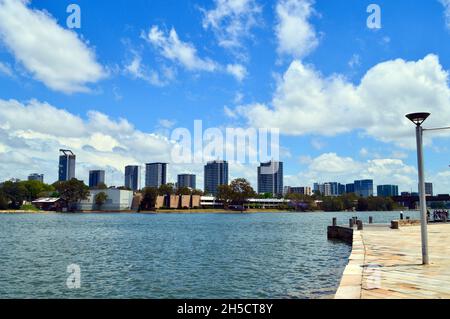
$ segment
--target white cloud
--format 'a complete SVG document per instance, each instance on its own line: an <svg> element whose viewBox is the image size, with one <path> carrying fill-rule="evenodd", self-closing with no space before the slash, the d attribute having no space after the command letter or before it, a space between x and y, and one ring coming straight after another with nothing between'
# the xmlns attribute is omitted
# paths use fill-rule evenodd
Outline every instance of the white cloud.
<svg viewBox="0 0 450 319"><path fill-rule="evenodd" d="M0 62L0 74L3 74L7 76L12 77L13 75L12 71L9 65L4 63Z"/></svg>
<svg viewBox="0 0 450 319"><path fill-rule="evenodd" d="M211 28L219 41L219 45L225 48L232 49L241 48L243 45L242 41L246 38L251 37L251 29L259 25L260 17L262 9L255 0L215 0L215 5L214 9L208 10L202 10L204 14L203 23L203 27L206 29Z"/></svg>
<svg viewBox="0 0 450 319"><path fill-rule="evenodd" d="M89 90L87 84L96 82L105 77L106 73L102 66L97 61L93 50L82 41L75 32L65 29L58 25L56 20L46 12L28 8L28 1L22 0L0 0L0 39L20 63L38 80L42 82L49 88L66 93L85 92Z"/></svg>
<svg viewBox="0 0 450 319"><path fill-rule="evenodd" d="M137 54L135 54L132 60L129 64L125 66L125 73L130 75L136 79L139 79L145 81L154 86L161 87L167 85L172 77L170 73L165 73L166 77L162 78L160 74L156 71L152 70L148 70L142 63L142 58Z"/></svg>
<svg viewBox="0 0 450 319"><path fill-rule="evenodd" d="M443 69L437 56L431 54L416 62L399 59L381 63L370 69L356 86L340 75L325 77L312 67L297 60L292 63L278 84L271 106L264 104L254 104L237 107L238 112L247 118L249 125L256 127L269 127L280 128L282 133L290 135L319 134L328 136L359 130L376 139L386 142L393 142L402 147L414 147L414 130L412 124L405 118L405 114L420 111L428 111L433 114L426 123L427 127L446 126L450 123L450 89L448 85L448 72ZM444 132L427 135L428 142L432 136L449 136Z"/></svg>
<svg viewBox="0 0 450 319"><path fill-rule="evenodd" d="M303 58L313 51L317 46L319 42L314 28L308 20L314 13L313 5L314 1L312 0L279 0L276 6L277 22L275 30L278 41L278 53L282 55L284 54L292 56L299 59Z"/></svg>
<svg viewBox="0 0 450 319"><path fill-rule="evenodd" d="M450 0L439 0L439 2L443 5L445 10L444 11L445 20L446 26L449 30L450 28Z"/></svg>
<svg viewBox="0 0 450 319"><path fill-rule="evenodd" d="M218 66L215 62L208 58L199 58L197 50L193 44L186 42L180 40L176 31L173 27L167 35L157 27L159 26L152 26L150 30L147 34L143 34L142 37L156 48L158 49L160 54L166 58L181 65L191 71L202 71L213 72L217 70Z"/></svg>
<svg viewBox="0 0 450 319"><path fill-rule="evenodd" d="M233 102L236 104L237 104L241 103L244 98L244 94L240 92L237 92L235 95Z"/></svg>
<svg viewBox="0 0 450 319"><path fill-rule="evenodd" d="M357 54L353 54L353 55L349 61L348 64L350 68L354 68L359 66L361 65L360 56Z"/></svg>
<svg viewBox="0 0 450 319"><path fill-rule="evenodd" d="M75 115L63 109L41 102L34 100L24 103L14 100L0 100L0 181L16 178L25 179L31 173L44 173L46 183L53 183L57 178L59 149L72 149L77 156L76 177L87 182L89 169L106 169L106 184L119 186L123 185L124 169L126 165L142 165L146 163L159 161L171 163L168 173L168 182L175 182L178 173L197 173L197 188L203 188L203 164L173 164L171 158L171 152L176 143L159 134L143 132L137 129L125 119L112 119L105 114L95 111L89 111L86 118ZM230 163L230 178L246 177L256 186L256 166ZM162 119L158 122L161 127L173 127L175 123L173 120Z"/></svg>
<svg viewBox="0 0 450 319"><path fill-rule="evenodd" d="M169 129L173 127L176 123L177 122L173 120L163 119L159 119L158 122L161 127Z"/></svg>
<svg viewBox="0 0 450 319"><path fill-rule="evenodd" d="M299 163L303 165L307 165L312 163L312 157L308 155L303 155L299 157Z"/></svg>
<svg viewBox="0 0 450 319"><path fill-rule="evenodd" d="M353 174L357 173L361 171L362 165L349 157L340 157L333 153L327 153L321 155L313 160L309 167L310 171L315 172L319 172L322 174Z"/></svg>
<svg viewBox="0 0 450 319"><path fill-rule="evenodd" d="M236 78L236 80L241 81L247 76L247 70L243 65L239 64L228 64L226 68L226 71L230 74Z"/></svg>
<svg viewBox="0 0 450 319"><path fill-rule="evenodd" d="M362 149L361 147L360 153L359 151L360 156L365 157L369 156L370 153L369 153L368 149L363 147Z"/></svg>
<svg viewBox="0 0 450 319"><path fill-rule="evenodd" d="M326 143L322 141L323 140L317 138L313 138L311 141L311 145L317 150L319 150L323 149L326 145Z"/></svg>
<svg viewBox="0 0 450 319"><path fill-rule="evenodd" d="M393 151L390 156L391 158L398 159L404 159L408 158L408 154L404 152L400 151Z"/></svg>
<svg viewBox="0 0 450 319"><path fill-rule="evenodd" d="M450 170L446 170L448 171L443 171L439 172L433 176L427 177L427 180L433 182L433 186L435 195L438 194L449 194L450 192Z"/></svg>
<svg viewBox="0 0 450 319"><path fill-rule="evenodd" d="M58 149L63 148L72 149L77 155L77 177L86 181L89 168L104 168L115 173L115 184L122 185L123 170L125 165L153 161L170 161L170 152L173 144L167 139L155 134L146 133L136 129L126 119L112 120L107 115L94 111L88 112L86 120L67 111L48 104L33 100L24 104L14 100L0 100L0 154L0 180L13 177L26 178L27 174L35 172L45 173L47 182L52 182L56 179L57 171Z"/></svg>
<svg viewBox="0 0 450 319"><path fill-rule="evenodd" d="M152 26L149 32L140 36L157 49L159 53L165 58L181 66L190 71L219 72L231 75L238 81L242 81L247 75L247 71L246 67L240 64L228 64L225 66L218 63L209 58L201 58L198 54L196 47L191 43L181 41L174 27L166 34L160 30L158 26ZM141 60L137 55L132 63L128 67L128 71L140 78L144 78L141 66ZM174 77L174 71L170 68L166 68L164 73L166 78ZM152 78L152 82L162 82L157 73L152 73L154 78Z"/></svg>
<svg viewBox="0 0 450 319"><path fill-rule="evenodd" d="M227 117L232 118L237 118L238 114L237 116L236 112L231 109L227 106L224 106L224 112Z"/></svg>

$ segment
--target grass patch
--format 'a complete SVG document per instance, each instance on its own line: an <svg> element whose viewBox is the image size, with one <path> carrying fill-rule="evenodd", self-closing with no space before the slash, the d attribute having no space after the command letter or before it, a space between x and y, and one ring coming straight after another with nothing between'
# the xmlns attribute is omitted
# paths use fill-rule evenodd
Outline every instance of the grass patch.
<svg viewBox="0 0 450 319"><path fill-rule="evenodd" d="M33 205L26 204L28 205L22 205L20 208L20 210L25 211L38 211L40 210Z"/></svg>

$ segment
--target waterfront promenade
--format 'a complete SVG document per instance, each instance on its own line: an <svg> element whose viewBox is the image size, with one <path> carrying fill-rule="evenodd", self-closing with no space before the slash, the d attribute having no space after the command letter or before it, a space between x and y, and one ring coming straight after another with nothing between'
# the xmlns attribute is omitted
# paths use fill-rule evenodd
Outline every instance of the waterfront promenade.
<svg viewBox="0 0 450 319"><path fill-rule="evenodd" d="M420 226L412 226L402 227L398 230L392 230L387 226L368 226L362 231L354 231L353 238L353 247L349 262L345 270L338 290L334 298L339 299L450 299L450 224L432 224L428 226L430 258L431 264L427 266L421 265L421 249Z"/></svg>

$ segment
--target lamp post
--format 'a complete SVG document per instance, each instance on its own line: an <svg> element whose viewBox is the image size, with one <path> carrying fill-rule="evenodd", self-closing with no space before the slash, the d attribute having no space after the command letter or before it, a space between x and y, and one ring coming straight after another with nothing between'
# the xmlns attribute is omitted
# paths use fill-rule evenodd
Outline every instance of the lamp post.
<svg viewBox="0 0 450 319"><path fill-rule="evenodd" d="M450 127L437 128L429 129L424 129L422 125L425 121L431 114L429 113L412 113L405 116L416 125L417 152L418 162L419 188L420 205L421 217L421 228L422 250L422 258L424 266L429 264L428 243L428 239L427 226L428 222L426 200L424 170L423 145L423 131L432 131L445 130L450 129Z"/></svg>
<svg viewBox="0 0 450 319"><path fill-rule="evenodd" d="M429 265L428 243L428 239L427 226L428 220L426 202L424 170L423 147L423 127L421 126L426 119L430 116L430 113L415 113L406 115L407 118L413 122L416 126L417 153L418 163L419 187L420 208L421 216L421 229L422 251L422 261L424 265Z"/></svg>

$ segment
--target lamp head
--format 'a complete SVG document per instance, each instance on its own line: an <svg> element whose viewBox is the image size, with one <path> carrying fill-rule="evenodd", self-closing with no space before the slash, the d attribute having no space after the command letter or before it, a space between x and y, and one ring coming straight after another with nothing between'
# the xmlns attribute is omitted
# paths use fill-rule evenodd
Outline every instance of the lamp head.
<svg viewBox="0 0 450 319"><path fill-rule="evenodd" d="M414 113L406 115L407 118L417 126L421 126L425 120L432 114L428 113L424 112L425 113Z"/></svg>

